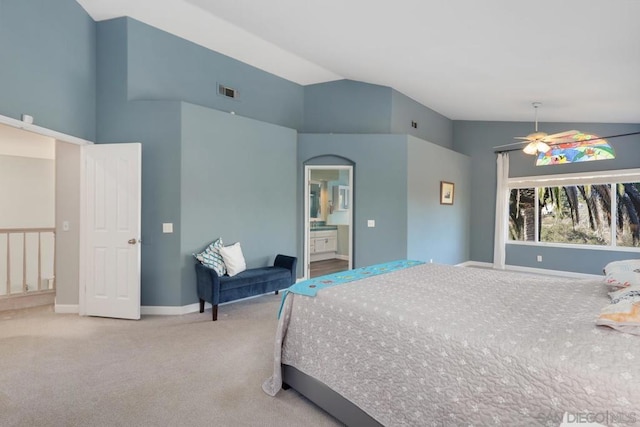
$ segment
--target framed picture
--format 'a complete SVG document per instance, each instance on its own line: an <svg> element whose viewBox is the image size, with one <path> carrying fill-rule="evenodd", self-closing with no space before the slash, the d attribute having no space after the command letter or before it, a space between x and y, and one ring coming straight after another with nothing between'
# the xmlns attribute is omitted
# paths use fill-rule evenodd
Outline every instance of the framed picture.
<svg viewBox="0 0 640 427"><path fill-rule="evenodd" d="M449 182L441 181L440 186L440 204L449 205L453 205L454 199L454 183Z"/></svg>

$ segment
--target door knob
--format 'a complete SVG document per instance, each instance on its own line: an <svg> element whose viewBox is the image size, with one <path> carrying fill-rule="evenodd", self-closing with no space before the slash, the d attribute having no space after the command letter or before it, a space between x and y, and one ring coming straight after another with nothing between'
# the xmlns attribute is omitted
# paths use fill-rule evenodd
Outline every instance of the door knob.
<svg viewBox="0 0 640 427"><path fill-rule="evenodd" d="M131 239L129 239L128 242L129 244L134 245L137 243L137 239L133 238Z"/></svg>

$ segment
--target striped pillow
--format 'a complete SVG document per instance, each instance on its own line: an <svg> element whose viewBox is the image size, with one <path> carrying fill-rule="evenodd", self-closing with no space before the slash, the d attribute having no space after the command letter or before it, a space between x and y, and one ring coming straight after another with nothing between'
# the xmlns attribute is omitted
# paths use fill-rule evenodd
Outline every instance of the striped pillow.
<svg viewBox="0 0 640 427"><path fill-rule="evenodd" d="M223 247L223 242L221 238L219 238L213 242L202 252L197 254L193 254L195 258L207 267L214 269L219 276L226 274L226 268L222 257L219 252L219 249Z"/></svg>

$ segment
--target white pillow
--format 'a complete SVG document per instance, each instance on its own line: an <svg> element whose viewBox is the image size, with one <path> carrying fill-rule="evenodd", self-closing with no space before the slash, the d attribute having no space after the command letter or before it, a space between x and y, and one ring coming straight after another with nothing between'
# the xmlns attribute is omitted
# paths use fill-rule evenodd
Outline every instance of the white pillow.
<svg viewBox="0 0 640 427"><path fill-rule="evenodd" d="M220 248L219 249L219 253L223 258L226 268L228 276L232 277L246 270L246 263L242 251L241 247L239 242L232 245Z"/></svg>
<svg viewBox="0 0 640 427"><path fill-rule="evenodd" d="M605 277L604 281L608 286L614 289L624 288L629 286L640 285L640 259L632 259L628 260L616 261L608 263L604 268Z"/></svg>

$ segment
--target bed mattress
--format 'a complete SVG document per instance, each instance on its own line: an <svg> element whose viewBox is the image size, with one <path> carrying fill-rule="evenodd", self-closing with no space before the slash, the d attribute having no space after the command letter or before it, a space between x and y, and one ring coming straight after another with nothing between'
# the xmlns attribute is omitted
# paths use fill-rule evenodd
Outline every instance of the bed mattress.
<svg viewBox="0 0 640 427"><path fill-rule="evenodd" d="M432 264L425 264L321 290L315 297L287 294L276 335L273 376L262 385L265 392L274 396L281 387L280 364L287 364L317 379L349 400L386 426L473 425L559 425L563 415L586 416L605 424L640 422L640 338L594 325L600 309L608 303L607 291L599 280L575 279Z"/></svg>

